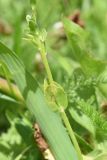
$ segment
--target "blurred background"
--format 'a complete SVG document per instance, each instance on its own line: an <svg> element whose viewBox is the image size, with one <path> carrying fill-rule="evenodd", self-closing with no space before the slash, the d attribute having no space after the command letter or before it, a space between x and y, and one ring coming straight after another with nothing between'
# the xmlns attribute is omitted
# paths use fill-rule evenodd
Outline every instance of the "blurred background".
<svg viewBox="0 0 107 160"><path fill-rule="evenodd" d="M48 33L47 40L47 47L49 63L53 74L54 80L62 84L63 84L65 77L71 74L73 69L71 62L75 67L75 58L71 53L70 45L67 41L63 28L61 20L63 16L68 17L72 21L78 24L87 31L89 35L88 42L88 46L91 48L93 56L99 59L107 60L107 0L37 0L37 19L39 26L46 29ZM41 85L45 76L45 72L44 67L41 60L40 54L36 48L31 44L23 39L25 37L27 29L26 19L26 15L30 13L31 9L29 0L0 0L0 40L16 53L22 60L27 68L38 81ZM34 160L34 156L31 154L35 154L38 160L42 159L41 155L35 146L35 149L28 145L31 143L27 136L30 134L32 138L32 125L33 119L27 110L23 107L13 99L7 96L0 92L0 135L1 133L0 142L0 148L1 152L0 155L0 159L5 160L10 159L19 160L15 158L17 158L20 154L26 152L25 156L21 159ZM0 72L1 76L3 76L2 72ZM23 148L27 148L22 152ZM21 135L25 135L22 138ZM27 120L30 119L30 121Z"/></svg>

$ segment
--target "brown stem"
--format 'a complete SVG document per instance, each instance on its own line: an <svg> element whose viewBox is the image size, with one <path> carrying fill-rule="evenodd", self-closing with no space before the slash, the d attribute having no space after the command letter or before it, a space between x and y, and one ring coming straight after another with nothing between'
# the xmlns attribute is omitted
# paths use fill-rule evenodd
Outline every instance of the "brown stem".
<svg viewBox="0 0 107 160"><path fill-rule="evenodd" d="M49 148L48 144L42 134L38 124L36 122L34 125L35 132L34 130L34 136L36 143L42 154L44 158L44 159L49 160L55 160Z"/></svg>

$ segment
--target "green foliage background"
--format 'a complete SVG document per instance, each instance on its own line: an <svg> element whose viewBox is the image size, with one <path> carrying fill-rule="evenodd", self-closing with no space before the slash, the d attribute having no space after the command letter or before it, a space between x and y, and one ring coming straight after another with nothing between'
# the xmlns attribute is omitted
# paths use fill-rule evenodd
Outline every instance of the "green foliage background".
<svg viewBox="0 0 107 160"><path fill-rule="evenodd" d="M48 33L46 45L47 47L49 64L55 81L61 84L64 88L67 94L69 103L66 112L71 123L76 136L83 153L84 154L91 157L95 160L106 160L107 152L107 123L106 121L107 117L106 108L102 108L104 103L106 107L107 90L107 66L107 35L106 37L107 29L107 9L106 0L55 0L37 0L37 20L40 27L46 28ZM7 160L7 159L12 160L42 160L43 158L34 141L32 125L35 123L35 119L24 105L14 97L0 90L0 159ZM46 74L37 49L30 43L23 39L27 31L26 16L30 11L30 5L29 0L0 0L0 26L3 26L4 30L0 30L0 40L13 51L17 54L17 57L21 59L27 69L38 82L41 88ZM61 17L67 17L74 14L76 10L80 10L80 18L84 23L84 29L83 29ZM57 29L55 23L63 21L65 30ZM0 66L0 77L6 77L1 67ZM14 82L12 75L7 71L8 77ZM66 34L69 39L67 41ZM2 46L0 49L2 54ZM55 129L53 125L53 132Z"/></svg>

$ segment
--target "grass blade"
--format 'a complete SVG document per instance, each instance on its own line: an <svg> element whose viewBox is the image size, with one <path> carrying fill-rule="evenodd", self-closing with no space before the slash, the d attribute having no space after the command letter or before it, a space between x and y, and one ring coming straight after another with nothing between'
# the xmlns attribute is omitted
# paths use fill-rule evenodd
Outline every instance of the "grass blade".
<svg viewBox="0 0 107 160"><path fill-rule="evenodd" d="M1 60L5 63L13 76L13 77L15 81L25 100L25 102L28 108L33 114L35 118L41 129L42 133L43 133L56 160L78 160L76 153L63 125L62 124L61 120L58 114L55 113L50 110L47 105L43 94L38 85L37 82L31 75L24 67L24 66L20 60L21 59L17 58L15 54L4 45L1 42L0 45L0 56Z"/></svg>

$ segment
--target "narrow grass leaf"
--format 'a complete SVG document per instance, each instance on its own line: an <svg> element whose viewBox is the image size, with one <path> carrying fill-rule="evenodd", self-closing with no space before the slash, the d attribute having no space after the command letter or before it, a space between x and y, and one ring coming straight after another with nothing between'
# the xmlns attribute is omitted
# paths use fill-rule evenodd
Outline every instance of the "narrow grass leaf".
<svg viewBox="0 0 107 160"><path fill-rule="evenodd" d="M37 82L25 68L23 64L19 58L10 50L4 45L1 42L0 44L0 59L5 62L5 63L13 76L14 79L25 100L25 102L29 110L31 111L40 127L42 132L46 139L53 154L55 158L55 160L78 160L77 156L69 137L64 127L58 114L55 113L50 110L49 107L48 107L43 94L39 87Z"/></svg>

